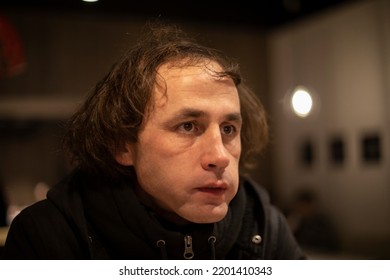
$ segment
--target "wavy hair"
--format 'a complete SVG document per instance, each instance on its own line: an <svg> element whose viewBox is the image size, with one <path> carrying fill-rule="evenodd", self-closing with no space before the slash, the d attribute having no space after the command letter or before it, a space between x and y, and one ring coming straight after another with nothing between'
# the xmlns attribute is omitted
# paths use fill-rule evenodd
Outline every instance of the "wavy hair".
<svg viewBox="0 0 390 280"><path fill-rule="evenodd" d="M231 78L237 87L240 101L243 121L241 136L242 149L240 163L240 170L246 170L254 166L255 155L262 150L268 141L268 129L266 112L261 102L251 90L242 80L238 64L218 51L199 44L185 34L181 29L174 25L166 25L159 23L151 23L146 26L147 30L137 43L114 65L109 72L95 87L88 95L85 101L68 122L63 140L64 147L71 160L82 169L113 178L119 176L133 174L131 168L120 165L115 160L114 155L123 148L126 141L135 142L147 111L151 107L152 94L157 82L157 71L160 66L167 63L172 64L176 67L192 66L213 61L221 65L222 71L213 73L218 76Z"/></svg>

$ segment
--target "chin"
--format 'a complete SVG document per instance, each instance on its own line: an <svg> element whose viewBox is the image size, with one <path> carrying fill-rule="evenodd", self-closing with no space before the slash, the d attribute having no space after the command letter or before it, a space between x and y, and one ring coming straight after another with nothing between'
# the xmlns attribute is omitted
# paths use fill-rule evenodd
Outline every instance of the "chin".
<svg viewBox="0 0 390 280"><path fill-rule="evenodd" d="M218 211L218 213L215 213L216 211L205 213L200 213L197 215L193 215L193 214L186 220L188 220L194 223L204 223L202 224L211 223L215 223L220 221L224 219L227 213L227 209L226 211Z"/></svg>

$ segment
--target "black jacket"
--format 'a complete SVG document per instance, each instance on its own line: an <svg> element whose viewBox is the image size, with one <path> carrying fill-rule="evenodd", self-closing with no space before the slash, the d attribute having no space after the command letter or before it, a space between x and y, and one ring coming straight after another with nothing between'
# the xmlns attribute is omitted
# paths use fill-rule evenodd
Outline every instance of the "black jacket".
<svg viewBox="0 0 390 280"><path fill-rule="evenodd" d="M185 253L194 259L304 259L305 257L295 240L281 212L270 203L268 194L263 188L250 180L242 178L237 196L230 203L227 216L220 222L213 224L195 224L183 227L178 227L160 219L155 213L140 203L133 192L130 183L114 183L87 176L79 171L76 171L50 190L46 199L27 207L13 220L7 238L3 254L3 259L172 259L183 259Z"/></svg>

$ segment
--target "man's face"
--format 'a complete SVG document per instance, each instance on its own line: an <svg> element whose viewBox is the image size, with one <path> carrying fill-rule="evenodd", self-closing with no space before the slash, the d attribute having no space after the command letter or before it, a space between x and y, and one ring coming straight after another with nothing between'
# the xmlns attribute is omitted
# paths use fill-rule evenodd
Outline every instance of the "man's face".
<svg viewBox="0 0 390 280"><path fill-rule="evenodd" d="M169 68L164 64L157 72L167 87L156 87L153 94L153 105L139 134L138 143L127 145L131 160L126 164L134 166L141 191L148 200L161 211L188 221L199 223L210 223L219 221L224 218L228 210L228 204L237 193L239 177L238 170L241 147L240 133L242 121L240 111L240 104L237 89L231 79L214 77L204 66L179 68ZM209 63L208 68L219 69L218 65Z"/></svg>

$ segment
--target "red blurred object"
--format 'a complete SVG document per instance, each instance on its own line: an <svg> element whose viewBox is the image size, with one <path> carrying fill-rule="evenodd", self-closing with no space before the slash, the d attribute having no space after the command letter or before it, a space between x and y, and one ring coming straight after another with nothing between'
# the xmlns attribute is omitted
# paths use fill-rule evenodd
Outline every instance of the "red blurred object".
<svg viewBox="0 0 390 280"><path fill-rule="evenodd" d="M15 29L9 21L4 15L0 14L0 78L14 76L20 74L25 68L26 64L25 59L24 52L21 40L18 34Z"/></svg>

